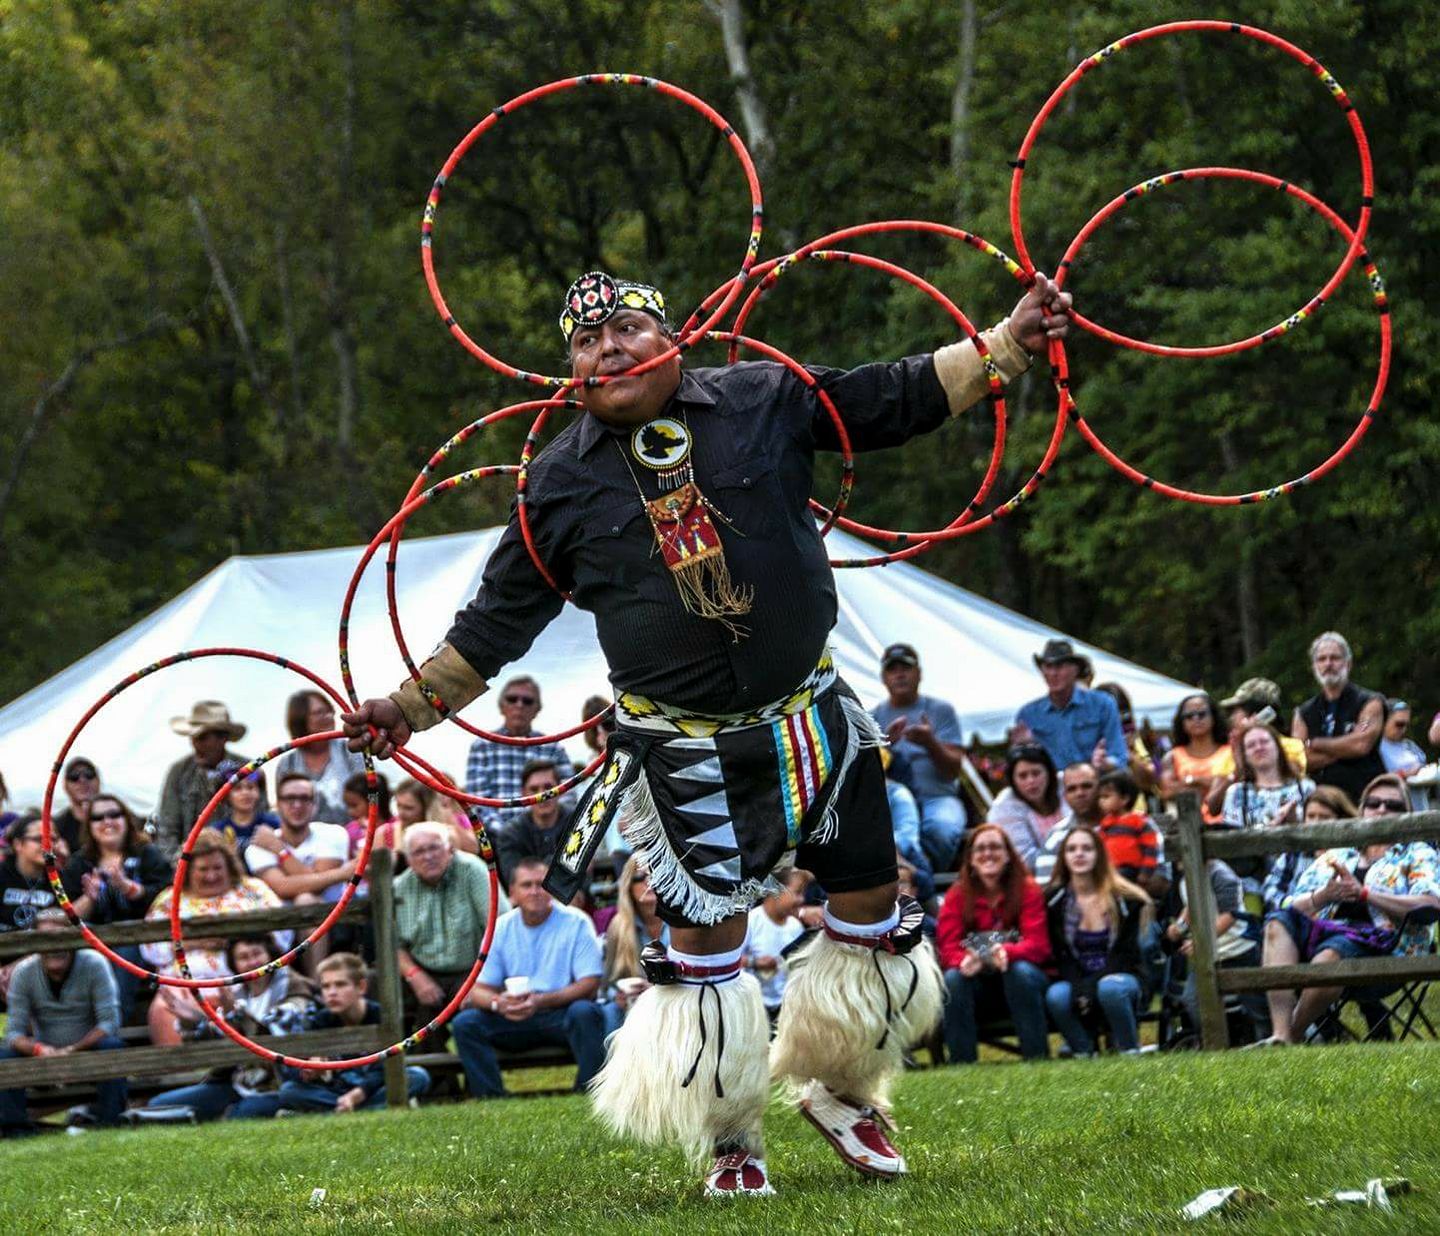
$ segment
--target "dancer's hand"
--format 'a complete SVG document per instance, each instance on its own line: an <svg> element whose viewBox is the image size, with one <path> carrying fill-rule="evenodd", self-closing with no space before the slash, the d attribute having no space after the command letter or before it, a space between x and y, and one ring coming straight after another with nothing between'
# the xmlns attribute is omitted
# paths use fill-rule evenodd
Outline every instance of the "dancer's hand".
<svg viewBox="0 0 1440 1236"><path fill-rule="evenodd" d="M368 748L376 758L386 759L399 747L404 746L411 736L411 728L397 704L387 696L366 701L353 712L342 713L340 718L351 751L362 751Z"/></svg>
<svg viewBox="0 0 1440 1236"><path fill-rule="evenodd" d="M1064 339L1069 331L1070 320L1067 313L1072 303L1071 295L1058 289L1057 285L1043 273L1036 272L1035 282L1016 305L1010 316L1008 329L1018 344L1031 354L1041 355L1046 352L1050 340Z"/></svg>

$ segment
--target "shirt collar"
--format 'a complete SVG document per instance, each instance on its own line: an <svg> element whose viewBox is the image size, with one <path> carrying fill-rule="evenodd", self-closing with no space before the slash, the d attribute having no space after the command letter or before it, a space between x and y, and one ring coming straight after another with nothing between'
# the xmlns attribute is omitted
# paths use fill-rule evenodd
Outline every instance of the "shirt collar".
<svg viewBox="0 0 1440 1236"><path fill-rule="evenodd" d="M580 422L576 442L576 456L582 457L588 454L607 437L619 438L628 435L632 430L612 430L595 417L587 412ZM667 412L677 403L706 407L714 407L716 401L688 371L682 370L680 385L662 413Z"/></svg>

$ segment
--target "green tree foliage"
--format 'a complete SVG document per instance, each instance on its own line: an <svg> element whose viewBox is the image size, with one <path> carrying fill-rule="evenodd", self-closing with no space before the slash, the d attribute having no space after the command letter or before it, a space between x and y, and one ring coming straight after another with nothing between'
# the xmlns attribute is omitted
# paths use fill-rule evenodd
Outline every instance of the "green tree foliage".
<svg viewBox="0 0 1440 1236"><path fill-rule="evenodd" d="M419 214L434 175L455 143L498 102L552 77L602 69L644 72L679 83L740 122L716 4L580 0L561 9L520 0L434 0L430 3L0 0L0 596L0 699L22 691L141 616L227 556L368 540L433 447L474 416L536 393L492 374L460 351L435 318L417 263ZM1425 697L1440 671L1435 475L1440 429L1431 407L1440 367L1423 277L1440 266L1434 7L1400 0L1267 0L1243 15L1310 50L1344 83L1367 125L1377 166L1373 251L1394 302L1395 366L1383 413L1356 454L1325 481L1278 502L1219 509L1166 502L1114 474L1070 432L1051 479L1012 519L921 558L930 569L1136 659L1220 688L1253 671L1305 690L1304 642L1324 626L1350 634L1365 682ZM855 221L907 216L961 223L1009 250L1009 163L1036 108L1077 60L1141 24L1194 16L1179 4L1088 3L1057 11L927 0L840 5L742 3L752 83L776 145L766 185L766 255ZM560 367L554 305L572 275L597 263L655 278L683 313L736 269L749 201L721 136L683 108L648 92L592 89L555 96L509 118L476 145L444 192L434 255L451 309L474 337L513 363L542 372ZM1125 51L1085 78L1047 126L1026 169L1024 215L1029 251L1048 270L1089 215L1126 187L1160 172L1204 164L1250 167L1296 181L1353 221L1361 194L1349 127L1321 84L1298 63L1242 39L1204 35L1156 41ZM1376 316L1358 267L1319 315L1272 346L1224 360L1163 360L1078 337L1070 350L1077 399L1097 433L1145 472L1190 487L1245 491L1304 473L1341 442L1364 408L1377 356ZM1336 232L1294 200L1251 185L1184 183L1138 199L1097 234L1069 272L1078 305L1097 322L1168 343L1214 343L1255 333L1305 302L1345 251ZM753 332L811 362L840 364L928 349L951 334L939 307L872 271L820 263L792 270L755 311ZM982 475L993 428L987 404L941 432L931 446L866 457L858 471L855 514L888 526L933 527L960 511ZM910 266L945 289L981 328L1004 314L1019 291L998 265L962 245L903 234L856 245ZM1042 372L1011 389L1009 446L994 497L1011 494L1041 458L1055 403ZM509 498L499 483L417 519L417 535L501 520ZM461 464L513 458L525 429L517 420L464 449ZM836 470L822 466L817 493L832 495ZM724 361L710 344L693 361Z"/></svg>

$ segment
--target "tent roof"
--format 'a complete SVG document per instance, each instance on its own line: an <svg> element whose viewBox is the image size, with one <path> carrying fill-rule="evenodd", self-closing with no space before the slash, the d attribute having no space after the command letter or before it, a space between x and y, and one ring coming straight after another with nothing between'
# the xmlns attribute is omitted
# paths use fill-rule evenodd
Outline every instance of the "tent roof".
<svg viewBox="0 0 1440 1236"><path fill-rule="evenodd" d="M298 661L339 688L337 641L339 607L360 550L349 548L230 558L144 620L0 710L0 767L9 786L11 808L38 805L52 764L70 728L105 691L138 669L181 650L228 646L264 649ZM998 742L1020 705L1043 689L1030 657L1047 639L1063 634L903 562L883 569L837 571L840 616L830 641L841 671L868 706L882 698L877 661L886 644L900 639L917 647L924 670L924 690L955 705L965 733ZM168 766L190 748L167 724L198 699L220 699L249 731L235 747L249 755L283 743L285 698L305 684L297 675L258 661L217 657L184 663L140 681L99 712L71 751L94 759L104 784L141 811L153 810ZM420 659L444 636L456 607L474 593L501 528L406 540L398 560L397 583L408 646ZM538 723L553 730L571 727L589 695L610 692L591 617L568 606L512 671L530 673L542 684L544 707ZM405 674L392 637L384 600L384 562L374 562L359 589L348 640L357 689L365 696L392 690ZM1129 691L1137 715L1165 725L1187 685L1076 641L1076 647L1093 657L1098 679L1118 681ZM416 738L415 750L461 780L470 736L447 724ZM467 718L487 727L499 721L493 694L471 705ZM862 556L868 547L836 530L828 538L833 553ZM584 749L578 737L565 745L577 755Z"/></svg>

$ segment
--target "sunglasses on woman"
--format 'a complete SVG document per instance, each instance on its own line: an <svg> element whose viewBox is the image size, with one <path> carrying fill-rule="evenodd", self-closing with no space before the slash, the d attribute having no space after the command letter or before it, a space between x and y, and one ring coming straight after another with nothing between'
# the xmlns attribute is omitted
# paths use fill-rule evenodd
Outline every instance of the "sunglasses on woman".
<svg viewBox="0 0 1440 1236"><path fill-rule="evenodd" d="M1364 799L1362 803L1362 810L1395 813L1405 813L1406 809L1404 802L1396 798L1371 796Z"/></svg>

